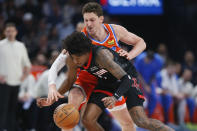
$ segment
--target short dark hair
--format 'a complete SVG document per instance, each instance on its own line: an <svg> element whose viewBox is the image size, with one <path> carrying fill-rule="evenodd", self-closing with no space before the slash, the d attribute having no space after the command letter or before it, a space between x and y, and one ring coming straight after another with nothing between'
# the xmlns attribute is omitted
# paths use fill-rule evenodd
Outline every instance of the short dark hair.
<svg viewBox="0 0 197 131"><path fill-rule="evenodd" d="M15 27L16 29L16 27L15 23L11 22L7 23L6 22L5 28L10 27Z"/></svg>
<svg viewBox="0 0 197 131"><path fill-rule="evenodd" d="M103 16L103 10L100 4L99 4L95 2L90 2L88 3L83 6L82 13L84 16L84 13L95 13L98 17Z"/></svg>
<svg viewBox="0 0 197 131"><path fill-rule="evenodd" d="M67 36L68 37L64 40L63 41L63 48L67 50L69 54L73 55L77 55L79 56L84 54L88 52L90 52L92 45L91 40L87 37L81 32L73 32L71 35Z"/></svg>

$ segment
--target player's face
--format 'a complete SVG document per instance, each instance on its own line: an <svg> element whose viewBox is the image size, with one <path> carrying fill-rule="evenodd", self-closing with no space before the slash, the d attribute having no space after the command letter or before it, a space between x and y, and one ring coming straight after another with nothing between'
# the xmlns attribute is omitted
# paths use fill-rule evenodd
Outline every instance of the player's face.
<svg viewBox="0 0 197 131"><path fill-rule="evenodd" d="M98 17L95 13L84 13L84 15L83 15L85 27L87 28L87 32L91 35L93 35L97 32L98 28L102 25L103 21L103 16Z"/></svg>
<svg viewBox="0 0 197 131"><path fill-rule="evenodd" d="M15 40L16 34L17 36L17 31L15 27L6 27L5 32L5 36L10 40Z"/></svg>
<svg viewBox="0 0 197 131"><path fill-rule="evenodd" d="M73 62L79 67L81 67L85 65L88 61L89 57L89 53L85 53L85 54L79 56L77 55L71 55Z"/></svg>

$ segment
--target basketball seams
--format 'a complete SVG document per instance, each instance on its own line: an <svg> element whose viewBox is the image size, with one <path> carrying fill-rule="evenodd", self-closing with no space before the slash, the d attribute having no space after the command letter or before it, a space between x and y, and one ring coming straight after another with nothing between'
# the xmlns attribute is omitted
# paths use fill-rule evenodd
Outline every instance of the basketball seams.
<svg viewBox="0 0 197 131"><path fill-rule="evenodd" d="M61 111L64 112L66 114L67 114L66 117L65 116L62 120L57 123L58 124L59 124L65 119L72 114L75 110L75 108L73 108L73 110L68 114L63 110Z"/></svg>
<svg viewBox="0 0 197 131"><path fill-rule="evenodd" d="M53 116L55 116L54 119L56 122L57 115L56 115L58 111L61 107L66 105L67 104L63 104L59 106L54 110L54 112Z"/></svg>
<svg viewBox="0 0 197 131"><path fill-rule="evenodd" d="M80 116L78 110L73 106L75 105L69 104L61 104L63 105L59 105L54 111L54 112L53 116L55 124L60 128L64 129L68 129L72 128L79 122Z"/></svg>

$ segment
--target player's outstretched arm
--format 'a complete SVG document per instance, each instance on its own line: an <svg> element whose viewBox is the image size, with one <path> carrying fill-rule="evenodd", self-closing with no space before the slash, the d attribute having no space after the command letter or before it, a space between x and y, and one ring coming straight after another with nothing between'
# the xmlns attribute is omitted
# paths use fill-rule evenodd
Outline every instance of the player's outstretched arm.
<svg viewBox="0 0 197 131"><path fill-rule="evenodd" d="M54 62L49 70L48 80L48 84L49 88L47 101L49 102L47 103L53 103L55 98L55 102L56 100L57 102L58 98L62 98L65 96L61 95L58 91L57 93L56 85L55 81L57 77L57 73L65 66L66 62L66 56L67 58L66 50L62 50L61 54L58 56Z"/></svg>
<svg viewBox="0 0 197 131"><path fill-rule="evenodd" d="M142 38L130 32L125 28L123 26L112 24L112 28L113 27L118 40L119 42L119 40L129 45L132 45L133 47L133 49L129 52L123 51L125 50L120 50L119 52L121 56L125 56L126 58L130 60L134 58L139 55L139 54L145 50L146 46L146 44Z"/></svg>
<svg viewBox="0 0 197 131"><path fill-rule="evenodd" d="M77 68L73 62L72 61L70 57L67 57L66 60L66 64L68 69L66 74L67 76L67 77L64 81L60 88L59 87L58 92L56 88L49 88L49 90L48 97L46 98L38 98L37 100L37 104L39 107L48 106L52 105L52 104L60 98L61 98L65 97L62 95L67 92L72 86L73 84L76 80L77 72Z"/></svg>
<svg viewBox="0 0 197 131"><path fill-rule="evenodd" d="M77 68L76 64L74 64L72 58L68 55L67 59L66 60L66 64L68 69L67 70L67 74L66 72L67 77L66 78L59 89L58 88L58 92L62 95L68 91L69 91L69 90L72 86L76 80L77 78L77 70L78 66Z"/></svg>
<svg viewBox="0 0 197 131"><path fill-rule="evenodd" d="M67 54L65 53L67 53L65 49L64 48L58 57L57 57L51 66L49 70L48 81L48 85L51 86L55 86L56 88L56 84L55 81L57 77L58 72L66 65L66 60Z"/></svg>
<svg viewBox="0 0 197 131"><path fill-rule="evenodd" d="M48 102L50 102L54 101L54 98L57 102L58 98L62 98L63 94L67 92L72 86L76 79L77 69L77 67L73 62L70 56L69 55L66 59L66 62L65 60L68 69L66 74L67 76L60 88L59 88L57 92L56 88L49 88L48 98Z"/></svg>

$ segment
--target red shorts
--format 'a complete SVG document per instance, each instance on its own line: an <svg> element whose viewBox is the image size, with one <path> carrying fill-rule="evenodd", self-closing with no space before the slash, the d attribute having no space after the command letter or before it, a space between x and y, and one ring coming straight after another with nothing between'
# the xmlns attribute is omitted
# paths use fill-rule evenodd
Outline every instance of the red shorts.
<svg viewBox="0 0 197 131"><path fill-rule="evenodd" d="M76 81L75 80L75 85L79 85L81 87L82 91L86 97L86 101L83 102L79 108L80 110L81 108L89 99L89 98L93 91L98 92L98 91L99 90L97 90L94 91L95 90L94 89L97 85L98 81L96 77L87 72L88 71L80 70L82 71L78 71L78 77ZM125 98L123 97L121 97L117 103L114 105L118 107L119 106L120 106L124 105L126 108L125 103ZM114 94L109 93L111 92L107 93L102 91L99 91L100 92L109 95L107 96L111 96Z"/></svg>

